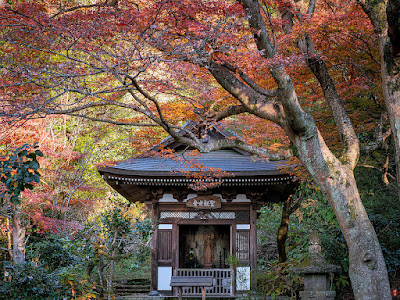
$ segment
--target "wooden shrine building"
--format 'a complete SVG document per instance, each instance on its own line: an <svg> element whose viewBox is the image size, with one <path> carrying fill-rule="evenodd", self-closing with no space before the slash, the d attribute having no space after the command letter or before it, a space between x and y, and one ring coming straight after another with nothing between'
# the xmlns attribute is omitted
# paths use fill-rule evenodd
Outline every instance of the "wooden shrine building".
<svg viewBox="0 0 400 300"><path fill-rule="evenodd" d="M258 210L267 202L281 202L286 200L292 193L297 184L292 181L293 177L279 170L283 162L276 161L254 160L249 154L237 149L217 151L203 154L195 159L200 164L201 169L191 168L187 161L194 160L186 146L174 141L172 137L168 137L159 145L151 150L158 151L162 148L174 149L176 159L142 155L136 158L120 162L113 166L103 167L98 169L104 179L116 190L131 202L144 202L151 211L154 219L158 225L152 236L152 269L151 288L164 295L177 295L177 288L171 288L171 276L210 276L214 278L213 285L206 288L207 296L222 297L233 296L237 293L248 290L255 286L255 279L257 253L256 248L257 242L256 223ZM189 186L200 179L197 175L204 174L204 170L217 169L228 173L219 178L209 179L210 186L205 190L197 191ZM207 143L210 139L222 139L232 136L226 132L214 127L203 141ZM183 287L183 295L201 295L202 287ZM228 261L235 261L239 264L234 275ZM194 131L195 126L189 124ZM188 176L189 170L192 176Z"/></svg>

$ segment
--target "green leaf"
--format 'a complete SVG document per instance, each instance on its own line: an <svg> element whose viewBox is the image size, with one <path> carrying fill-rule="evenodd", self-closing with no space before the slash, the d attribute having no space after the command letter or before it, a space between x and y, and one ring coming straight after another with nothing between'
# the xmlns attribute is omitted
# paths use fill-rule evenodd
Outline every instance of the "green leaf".
<svg viewBox="0 0 400 300"><path fill-rule="evenodd" d="M29 164L29 168L34 169L32 170L37 170L40 166L38 162L36 161L31 161Z"/></svg>
<svg viewBox="0 0 400 300"><path fill-rule="evenodd" d="M276 298L276 294L277 293L273 292L271 294L271 299L274 300Z"/></svg>
<svg viewBox="0 0 400 300"><path fill-rule="evenodd" d="M40 179L40 178L37 174L33 174L32 176L31 174L32 181L38 183L39 183Z"/></svg>
<svg viewBox="0 0 400 300"><path fill-rule="evenodd" d="M32 190L34 187L32 184L25 184L25 188Z"/></svg>
<svg viewBox="0 0 400 300"><path fill-rule="evenodd" d="M20 201L19 202L19 197L14 195L10 197L10 201L13 203L19 203Z"/></svg>
<svg viewBox="0 0 400 300"><path fill-rule="evenodd" d="M5 183L6 186L9 186L11 184L12 180L12 178L8 178Z"/></svg>
<svg viewBox="0 0 400 300"><path fill-rule="evenodd" d="M27 158L31 158L32 160L36 160L36 154L35 153L31 153L27 155Z"/></svg>

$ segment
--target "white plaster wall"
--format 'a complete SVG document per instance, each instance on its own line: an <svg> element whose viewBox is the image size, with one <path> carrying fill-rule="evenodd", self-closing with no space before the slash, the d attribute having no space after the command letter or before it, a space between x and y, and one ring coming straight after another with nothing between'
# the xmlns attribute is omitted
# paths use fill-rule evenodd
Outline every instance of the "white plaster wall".
<svg viewBox="0 0 400 300"><path fill-rule="evenodd" d="M185 202L189 199L196 197L197 197L197 194L187 194L189 195L185 198L187 199L184 199L184 203Z"/></svg>
<svg viewBox="0 0 400 300"><path fill-rule="evenodd" d="M165 193L167 194L163 194L163 197L158 201L161 203L169 202L173 202L177 203L178 201L178 200L174 198L172 194Z"/></svg>
<svg viewBox="0 0 400 300"><path fill-rule="evenodd" d="M237 224L236 227L237 230L250 230L250 224Z"/></svg>
<svg viewBox="0 0 400 300"><path fill-rule="evenodd" d="M158 227L158 229L172 230L172 228L173 224L159 224Z"/></svg>
<svg viewBox="0 0 400 300"><path fill-rule="evenodd" d="M245 194L237 194L236 198L231 201L234 202L241 202L250 203L251 201L251 200L247 198Z"/></svg>
<svg viewBox="0 0 400 300"><path fill-rule="evenodd" d="M168 290L168 291L172 289L170 285L172 274L172 267L158 267L158 283L157 290L165 291Z"/></svg>

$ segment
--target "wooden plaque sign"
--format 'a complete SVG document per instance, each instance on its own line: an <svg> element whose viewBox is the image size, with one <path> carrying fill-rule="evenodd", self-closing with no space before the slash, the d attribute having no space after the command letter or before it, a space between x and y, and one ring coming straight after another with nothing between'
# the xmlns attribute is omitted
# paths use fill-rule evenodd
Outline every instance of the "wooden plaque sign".
<svg viewBox="0 0 400 300"><path fill-rule="evenodd" d="M213 196L209 195L211 196L198 196L187 200L186 202L186 206L188 207L200 209L216 209L221 208L221 198L217 196Z"/></svg>

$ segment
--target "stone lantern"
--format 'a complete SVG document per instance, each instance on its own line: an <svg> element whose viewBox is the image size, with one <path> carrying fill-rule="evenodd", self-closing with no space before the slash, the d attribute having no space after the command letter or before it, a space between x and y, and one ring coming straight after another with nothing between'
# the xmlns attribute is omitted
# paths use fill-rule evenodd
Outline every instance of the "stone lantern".
<svg viewBox="0 0 400 300"><path fill-rule="evenodd" d="M313 233L310 238L309 243L309 257L298 267L293 269L294 273L304 274L304 291L300 291L300 298L303 300L330 300L335 298L336 292L331 290L331 287L329 278L329 274L340 272L341 268L338 266L330 264L323 258L321 248L319 235Z"/></svg>

